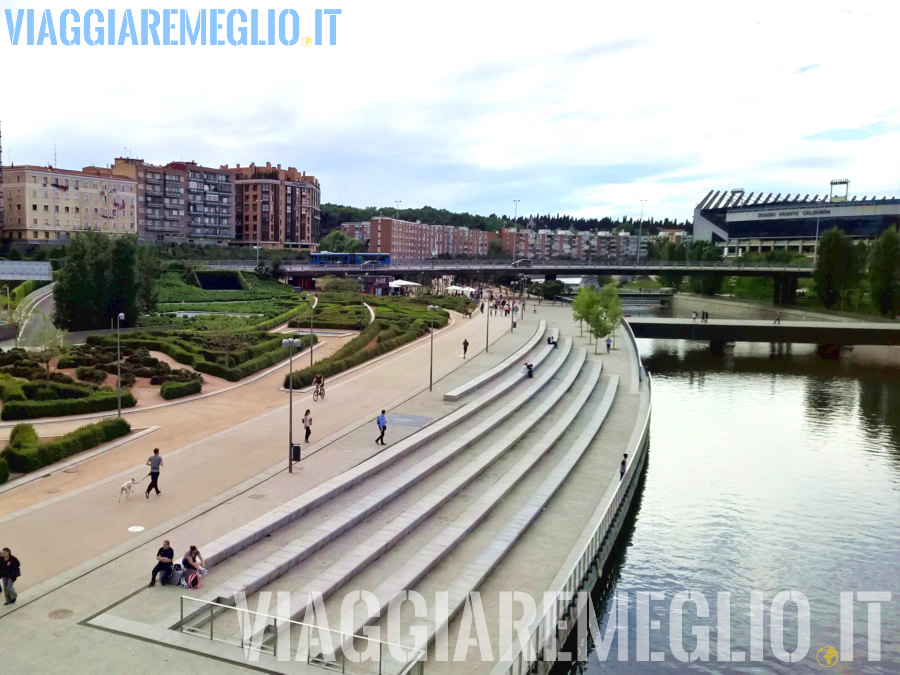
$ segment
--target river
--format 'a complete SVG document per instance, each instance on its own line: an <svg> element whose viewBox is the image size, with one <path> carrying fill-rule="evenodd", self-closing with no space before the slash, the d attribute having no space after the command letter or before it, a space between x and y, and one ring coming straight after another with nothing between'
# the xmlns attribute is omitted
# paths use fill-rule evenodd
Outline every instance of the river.
<svg viewBox="0 0 900 675"><path fill-rule="evenodd" d="M841 592L891 592L891 602L880 603L880 661L869 661L868 625L870 606L858 600L852 605L854 620L853 662L830 662L835 672L898 672L900 629L900 368L860 359L821 360L811 345L795 345L789 353L771 352L769 344L741 344L724 356L712 356L702 343L641 339L640 350L653 379L653 407L648 468L621 541L593 597L601 631L607 630L615 592L628 601L627 661L619 661L620 632L615 634L602 665L592 644L587 661L554 669L558 673L582 673L690 670L732 672L737 670L822 671L816 656L829 665L829 646L841 648ZM809 604L808 650L798 663L784 663L775 653L783 641L782 659L795 650L806 632L798 628L798 603L784 604L782 630L777 630L777 595L785 590L801 594ZM728 594L730 651L744 653L744 663L719 660L717 623L726 604L719 592ZM697 649L698 639L691 631L706 628L709 633L709 661L680 662L676 643L681 642L686 653ZM672 599L678 591L700 592L709 607L709 617L700 618L695 604L689 601L679 610ZM751 600L753 592L762 592L762 630L751 631ZM649 607L650 630L639 631L638 604ZM638 591L660 591L664 598L638 603ZM663 661L645 661L648 652L660 652ZM752 652L755 632L762 659Z"/></svg>

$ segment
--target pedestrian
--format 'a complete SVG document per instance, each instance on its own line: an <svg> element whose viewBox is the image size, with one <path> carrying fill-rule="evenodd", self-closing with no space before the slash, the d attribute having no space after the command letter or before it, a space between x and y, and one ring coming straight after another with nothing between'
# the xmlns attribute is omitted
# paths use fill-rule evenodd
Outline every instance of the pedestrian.
<svg viewBox="0 0 900 675"><path fill-rule="evenodd" d="M620 480L623 479L626 471L627 459L628 456L626 452L621 460L620 467Z"/></svg>
<svg viewBox="0 0 900 675"><path fill-rule="evenodd" d="M533 378L533 364L532 364L526 362L523 367L523 372L527 378Z"/></svg>
<svg viewBox="0 0 900 675"><path fill-rule="evenodd" d="M150 483L147 488L145 494L145 498L149 499L149 496L151 489L155 489L157 496L161 494L158 486L158 482L160 470L163 465L163 459L159 453L159 449L155 448L153 452L154 454L147 460L146 465L150 466Z"/></svg>
<svg viewBox="0 0 900 675"><path fill-rule="evenodd" d="M15 603L17 596L14 586L15 581L21 576L20 563L18 559L12 555L11 551L7 546L0 551L0 584L2 587L5 599L4 605L9 605Z"/></svg>
<svg viewBox="0 0 900 675"><path fill-rule="evenodd" d="M538 306L534 305L533 306L533 313L537 314L536 313L536 307Z"/></svg>
<svg viewBox="0 0 900 675"><path fill-rule="evenodd" d="M384 437L387 425L386 426L386 421L385 410L382 410L376 421L378 428L380 431L380 436L375 440L376 444L387 445L384 441Z"/></svg>
<svg viewBox="0 0 900 675"><path fill-rule="evenodd" d="M698 317L698 315L696 311L693 311L692 316L692 321L696 321Z"/></svg>
<svg viewBox="0 0 900 675"><path fill-rule="evenodd" d="M485 307L484 302L481 302L480 306L480 310L481 314L484 314L484 311Z"/></svg>
<svg viewBox="0 0 900 675"><path fill-rule="evenodd" d="M462 342L463 352L463 357L465 360L469 344L467 339L464 339L463 344Z"/></svg>
<svg viewBox="0 0 900 675"><path fill-rule="evenodd" d="M781 322L781 318L782 314L779 310L779 312L777 312L775 317L774 324L780 324Z"/></svg>
<svg viewBox="0 0 900 675"><path fill-rule="evenodd" d="M611 337L607 336L605 344L606 344L606 349L607 353L610 353L611 349L612 341Z"/></svg>
<svg viewBox="0 0 900 675"><path fill-rule="evenodd" d="M199 550L195 545L191 545L188 552L185 553L182 560L182 565L186 578L190 573L195 572L201 577L207 574L206 565L202 555Z"/></svg>
<svg viewBox="0 0 900 675"><path fill-rule="evenodd" d="M302 421L305 431L305 438L304 442L308 444L311 433L311 429L312 421L311 412L308 408L305 413Z"/></svg>
<svg viewBox="0 0 900 675"><path fill-rule="evenodd" d="M161 573L161 585L165 585L172 573L174 556L174 550L170 545L169 540L164 540L162 545L158 551L156 556L157 562L151 573L151 580L148 587L155 586L157 575Z"/></svg>

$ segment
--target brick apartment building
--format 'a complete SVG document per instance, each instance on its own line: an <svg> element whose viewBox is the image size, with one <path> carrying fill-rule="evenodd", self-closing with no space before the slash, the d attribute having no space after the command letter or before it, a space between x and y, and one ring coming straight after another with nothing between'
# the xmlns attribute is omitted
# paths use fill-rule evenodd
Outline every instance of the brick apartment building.
<svg viewBox="0 0 900 675"><path fill-rule="evenodd" d="M148 164L141 159L127 158L116 158L112 172L131 177L137 184L138 214L138 234L143 241L227 245L234 238L235 220L234 182L230 171L225 166L217 169L200 166L194 162L171 162L165 165Z"/></svg>
<svg viewBox="0 0 900 675"><path fill-rule="evenodd" d="M35 244L64 243L74 232L90 230L114 234L136 234L137 182L127 176L119 175L112 169L100 167L85 167L82 171L62 169L50 166L14 165L3 168L3 182L0 187L4 194L5 207L1 226L3 238Z"/></svg>
<svg viewBox="0 0 900 675"><path fill-rule="evenodd" d="M535 230L511 228L504 228L501 233L501 240L504 251L516 258L544 259L549 258L569 258L579 260L628 260L637 258L638 244L638 236L625 233L613 234L609 232L578 232L567 230ZM646 257L648 236L641 236L641 257Z"/></svg>
<svg viewBox="0 0 900 675"><path fill-rule="evenodd" d="M394 261L425 260L433 256L472 257L487 255L490 240L499 237L493 233L462 227L426 224L387 217L375 217L369 221L341 224L341 230L346 236L358 239L367 245L368 251L372 253L390 253Z"/></svg>
<svg viewBox="0 0 900 675"><path fill-rule="evenodd" d="M265 248L291 248L313 250L317 247L321 217L320 212L320 184L316 178L294 168L282 169L280 164L273 166L267 162L265 167L252 164L244 168L239 165L229 170L234 178L236 200L235 205L235 242L252 246L259 245Z"/></svg>

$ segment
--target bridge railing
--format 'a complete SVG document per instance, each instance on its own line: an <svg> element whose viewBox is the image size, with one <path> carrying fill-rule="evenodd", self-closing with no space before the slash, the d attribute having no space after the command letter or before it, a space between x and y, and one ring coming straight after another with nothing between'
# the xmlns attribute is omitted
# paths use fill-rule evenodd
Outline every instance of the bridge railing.
<svg viewBox="0 0 900 675"><path fill-rule="evenodd" d="M596 260L533 260L530 265L515 265L508 260L469 259L463 260L427 260L401 261L388 264L340 264L318 265L287 260L282 262L282 268L291 271L352 271L366 272L391 271L420 271L448 269L455 270L499 270L526 273L533 268L536 272L543 268L552 267L555 271L612 270L654 270L663 269L729 272L735 270L785 272L813 270L811 263L748 262L734 261L672 261ZM257 260L190 260L166 262L188 262L213 269L257 268ZM260 263L268 262L265 258Z"/></svg>
<svg viewBox="0 0 900 675"><path fill-rule="evenodd" d="M638 372L639 381L643 381L643 367L637 342L633 331L627 320L623 319L622 324L632 347L636 361L635 366Z"/></svg>

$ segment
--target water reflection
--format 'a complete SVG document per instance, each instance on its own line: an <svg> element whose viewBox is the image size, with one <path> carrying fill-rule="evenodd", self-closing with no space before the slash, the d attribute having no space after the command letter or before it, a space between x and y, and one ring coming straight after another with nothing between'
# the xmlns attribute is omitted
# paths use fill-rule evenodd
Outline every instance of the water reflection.
<svg viewBox="0 0 900 675"><path fill-rule="evenodd" d="M814 346L800 345L772 353L769 345L741 345L722 356L713 356L702 343L640 340L645 365L654 375L651 459L635 515L605 584L594 593L601 627L607 624L611 591L629 592L629 662L618 663L616 641L602 665L594 654L584 663L557 667L558 673L597 673L608 671L685 670L689 666L676 660L670 648L670 600L682 589L702 592L710 604L710 617L699 619L691 604L685 606L681 631L687 652L697 644L691 628L710 627L711 657L709 663L690 663L691 670L732 671L740 666L716 660L717 592L731 593L731 650L750 652L750 596L756 590L765 597L764 662L744 662L742 670L821 671L814 657L819 646L840 644L840 591L892 591L894 602L882 606L882 662L867 663L866 608L858 603L855 612L855 659L842 672L888 672L900 657L900 427L900 366L867 362L857 354L831 362L817 357ZM777 593L789 590L803 592L811 607L811 651L800 663L786 664L775 658L770 640L770 604ZM650 650L666 654L663 663L637 662L635 595L641 591L661 591L667 595L650 614L660 625L650 633ZM796 613L785 607L785 649L791 651L797 643Z"/></svg>

